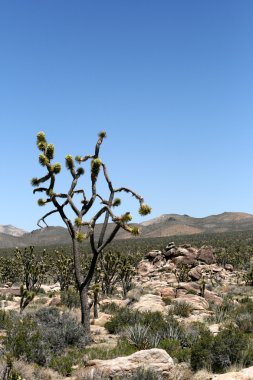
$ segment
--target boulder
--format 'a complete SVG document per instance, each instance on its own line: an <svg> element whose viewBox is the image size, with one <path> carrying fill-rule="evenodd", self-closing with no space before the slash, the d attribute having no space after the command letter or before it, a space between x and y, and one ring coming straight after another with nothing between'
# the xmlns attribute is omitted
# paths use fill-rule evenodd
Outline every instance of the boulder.
<svg viewBox="0 0 253 380"><path fill-rule="evenodd" d="M153 267L152 263L148 262L150 261L143 260L141 261L140 262L137 267L137 275L144 276L146 276L151 270L152 272L154 268Z"/></svg>
<svg viewBox="0 0 253 380"><path fill-rule="evenodd" d="M188 276L194 281L198 281L202 276L202 269L200 265L198 266L197 266L193 268L188 272Z"/></svg>
<svg viewBox="0 0 253 380"><path fill-rule="evenodd" d="M153 250L151 251L146 254L145 254L144 258L150 260L148 261L153 261L154 259L155 258L163 253L159 250Z"/></svg>
<svg viewBox="0 0 253 380"><path fill-rule="evenodd" d="M172 249L176 247L174 242L170 242L165 248L165 251L170 251L168 250Z"/></svg>
<svg viewBox="0 0 253 380"><path fill-rule="evenodd" d="M253 367L249 367L251 368L244 369L238 372L230 372L222 374L219 374L213 375L211 379L214 380L253 380Z"/></svg>
<svg viewBox="0 0 253 380"><path fill-rule="evenodd" d="M189 304L192 308L193 310L200 311L204 311L208 309L209 308L209 304L208 303L204 298L197 295L189 294L182 294L184 295L179 295L181 296L171 301L174 303L175 302L185 302Z"/></svg>
<svg viewBox="0 0 253 380"><path fill-rule="evenodd" d="M214 251L213 247L209 246L202 246L198 251L197 255L197 259L207 264L212 264L216 263L216 259L214 255Z"/></svg>
<svg viewBox="0 0 253 380"><path fill-rule="evenodd" d="M218 306L222 305L223 301L224 300L220 297L214 292L207 290L205 290L204 294L204 298L209 302L210 302Z"/></svg>
<svg viewBox="0 0 253 380"><path fill-rule="evenodd" d="M168 287L160 289L160 294L163 300L174 299L176 294L175 289L172 287Z"/></svg>
<svg viewBox="0 0 253 380"><path fill-rule="evenodd" d="M233 272L234 268L232 264L225 264L225 267L224 267L227 271L232 272Z"/></svg>
<svg viewBox="0 0 253 380"><path fill-rule="evenodd" d="M183 264L184 265L195 266L197 263L196 256L193 254L189 252L188 255L182 256L178 256L173 258L172 261L175 265Z"/></svg>
<svg viewBox="0 0 253 380"><path fill-rule="evenodd" d="M161 296L152 294L146 294L142 296L141 296L139 301L138 302L134 304L132 308L141 312L149 311L154 312L158 311L159 312L163 312L165 308L165 305L163 301Z"/></svg>
<svg viewBox="0 0 253 380"><path fill-rule="evenodd" d="M161 375L168 375L171 370L174 366L173 360L170 356L166 351L161 349L154 348L149 350L142 350L135 353L129 356L123 357L118 357L114 359L108 360L93 360L88 362L82 374L84 376L88 376L92 379L95 374L101 374L105 377L115 378L124 376L126 379L126 377L134 375L138 369L142 368L146 369L150 369Z"/></svg>

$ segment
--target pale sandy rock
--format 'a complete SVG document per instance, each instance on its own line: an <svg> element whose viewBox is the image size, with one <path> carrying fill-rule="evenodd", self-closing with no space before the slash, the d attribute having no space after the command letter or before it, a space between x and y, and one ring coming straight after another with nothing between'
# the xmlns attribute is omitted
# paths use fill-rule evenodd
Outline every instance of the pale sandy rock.
<svg viewBox="0 0 253 380"><path fill-rule="evenodd" d="M181 296L180 297L173 300L172 299L173 304L175 302L186 302L190 304L193 310L204 311L208 309L209 305L207 301L204 298L197 295L187 294Z"/></svg>
<svg viewBox="0 0 253 380"><path fill-rule="evenodd" d="M205 299L209 302L211 302L218 306L222 305L223 301L223 299L213 292L211 291L205 290L204 295Z"/></svg>
<svg viewBox="0 0 253 380"><path fill-rule="evenodd" d="M104 313L99 313L99 318L95 319L93 319L91 320L91 324L98 326L99 326L103 327L107 321L108 322L111 318L111 315Z"/></svg>
<svg viewBox="0 0 253 380"><path fill-rule="evenodd" d="M209 330L213 333L211 334L217 335L220 329L220 324L213 324L208 326Z"/></svg>
<svg viewBox="0 0 253 380"><path fill-rule="evenodd" d="M173 359L169 356L165 350L159 349L154 348L149 350L142 350L135 353L129 356L123 357L119 357L114 359L108 360L93 360L88 362L86 367L83 372L84 375L93 375L96 373L101 373L105 376L117 377L118 376L129 376L133 374L140 368L151 369L158 373L163 375L168 374L173 367L174 366Z"/></svg>
<svg viewBox="0 0 253 380"><path fill-rule="evenodd" d="M179 256L172 259L172 262L176 265L182 264L187 265L196 265L196 258L194 254L190 253L186 256Z"/></svg>
<svg viewBox="0 0 253 380"><path fill-rule="evenodd" d="M137 269L137 275L144 276L145 276L149 273L154 270L153 265L153 264L146 260L143 260L138 264Z"/></svg>
<svg viewBox="0 0 253 380"><path fill-rule="evenodd" d="M139 301L138 302L134 304L132 308L141 312L149 311L154 312L158 311L159 312L164 312L165 306L161 296L152 294L147 294L142 296L141 296Z"/></svg>
<svg viewBox="0 0 253 380"><path fill-rule="evenodd" d="M160 289L160 294L163 300L164 299L171 299L175 298L176 292L175 294L175 289L172 287L168 287Z"/></svg>
<svg viewBox="0 0 253 380"><path fill-rule="evenodd" d="M240 372L249 377L250 380L253 380L253 366L246 368L240 371Z"/></svg>
<svg viewBox="0 0 253 380"><path fill-rule="evenodd" d="M213 376L211 379L214 380L253 380L253 376L248 376L250 375L245 374L241 371L239 372L229 372L224 374L214 375Z"/></svg>

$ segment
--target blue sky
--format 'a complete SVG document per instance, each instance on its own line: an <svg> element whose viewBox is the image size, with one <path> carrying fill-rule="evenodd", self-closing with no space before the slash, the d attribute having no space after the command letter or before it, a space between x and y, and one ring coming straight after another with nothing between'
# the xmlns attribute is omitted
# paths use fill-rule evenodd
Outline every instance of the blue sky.
<svg viewBox="0 0 253 380"><path fill-rule="evenodd" d="M101 150L101 156L107 165L115 186L125 185L131 187L144 196L146 201L153 208L152 217L167 213L187 214L198 217L229 211L253 212L253 69L253 2L234 0L173 0L96 0L92 1L76 0L29 0L2 0L0 4L0 105L1 149L0 224L11 224L27 230L35 229L37 220L48 209L38 208L29 180L43 172L37 161L36 133L43 130L56 148L56 161L64 162L65 154L81 155L92 152L99 130L106 130L108 136ZM65 168L59 176L59 190L66 190L70 181ZM137 212L138 207L130 200L125 203L126 210L131 209L136 221L142 221ZM47 221L53 225L60 225L60 219L53 218Z"/></svg>

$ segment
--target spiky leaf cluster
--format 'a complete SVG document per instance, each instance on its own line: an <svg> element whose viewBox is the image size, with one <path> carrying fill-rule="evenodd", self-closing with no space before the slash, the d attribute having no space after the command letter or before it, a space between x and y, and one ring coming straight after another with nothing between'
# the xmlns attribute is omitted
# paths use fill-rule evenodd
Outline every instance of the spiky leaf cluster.
<svg viewBox="0 0 253 380"><path fill-rule="evenodd" d="M86 239L86 234L85 234L81 232L77 232L76 235L76 240L81 243L82 241Z"/></svg>
<svg viewBox="0 0 253 380"><path fill-rule="evenodd" d="M76 218L74 222L76 227L78 227L82 226L83 223L81 218Z"/></svg>
<svg viewBox="0 0 253 380"><path fill-rule="evenodd" d="M139 209L139 213L141 216L145 216L151 213L152 210L151 207L146 204L143 203L143 205L142 203Z"/></svg>
<svg viewBox="0 0 253 380"><path fill-rule="evenodd" d="M79 155L78 154L75 158L76 162L78 162L80 164L82 161L82 157Z"/></svg>
<svg viewBox="0 0 253 380"><path fill-rule="evenodd" d="M46 150L45 155L46 153L46 157L50 160L54 158L54 145L52 144L48 144Z"/></svg>
<svg viewBox="0 0 253 380"><path fill-rule="evenodd" d="M74 161L72 156L71 155L67 155L65 158L65 161L67 169L72 170L74 167Z"/></svg>
<svg viewBox="0 0 253 380"><path fill-rule="evenodd" d="M31 185L34 186L38 186L39 184L38 178L35 177L31 179Z"/></svg>
<svg viewBox="0 0 253 380"><path fill-rule="evenodd" d="M102 139L107 137L106 132L105 131L101 131L98 135L101 139L102 137Z"/></svg>
<svg viewBox="0 0 253 380"><path fill-rule="evenodd" d="M55 163L52 167L53 172L56 174L60 173L61 169L61 164L59 163Z"/></svg>
<svg viewBox="0 0 253 380"><path fill-rule="evenodd" d="M127 223L132 220L132 214L131 216L130 212L126 212L128 213L123 214L120 219L122 221L120 222Z"/></svg>
<svg viewBox="0 0 253 380"><path fill-rule="evenodd" d="M44 151L45 151L45 150L47 146L46 138L45 137L45 133L41 131L37 135L37 145L39 150Z"/></svg>
<svg viewBox="0 0 253 380"><path fill-rule="evenodd" d="M134 236L138 236L140 233L140 231L138 227L136 226L131 226L129 232Z"/></svg>
<svg viewBox="0 0 253 380"><path fill-rule="evenodd" d="M48 202L44 199L40 198L40 200L39 198L37 202L39 206L43 206Z"/></svg>
<svg viewBox="0 0 253 380"><path fill-rule="evenodd" d="M48 158L43 154L40 154L39 157L39 162L42 166L46 166L49 162Z"/></svg>
<svg viewBox="0 0 253 380"><path fill-rule="evenodd" d="M119 198L115 198L112 205L113 207L117 207L120 206L121 202L121 199Z"/></svg>
<svg viewBox="0 0 253 380"><path fill-rule="evenodd" d="M84 170L82 167L77 168L77 171L76 172L78 176L79 176L83 175L85 171Z"/></svg>
<svg viewBox="0 0 253 380"><path fill-rule="evenodd" d="M97 158L96 158L92 160L91 163L91 170L92 174L96 175L96 177L99 173L102 162L101 159Z"/></svg>

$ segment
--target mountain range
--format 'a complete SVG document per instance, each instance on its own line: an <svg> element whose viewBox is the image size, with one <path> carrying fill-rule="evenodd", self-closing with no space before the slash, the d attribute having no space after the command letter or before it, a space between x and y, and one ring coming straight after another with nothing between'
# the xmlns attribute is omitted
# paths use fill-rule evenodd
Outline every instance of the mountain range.
<svg viewBox="0 0 253 380"><path fill-rule="evenodd" d="M142 238L164 237L178 235L187 235L205 233L216 233L225 232L246 231L253 230L253 215L245 213L235 212L225 212L221 214L208 216L203 218L197 218L186 215L170 214L165 214L150 220L136 225L140 228ZM60 245L69 244L71 240L65 227L47 227L43 229L38 229L31 232L27 232L10 225L0 225L0 248L5 248L22 247L32 245L46 246L49 245ZM120 230L116 237L118 239L128 239L133 236L123 230ZM95 231L98 235L101 228L101 224L98 224ZM108 235L114 226L110 224L107 231Z"/></svg>

